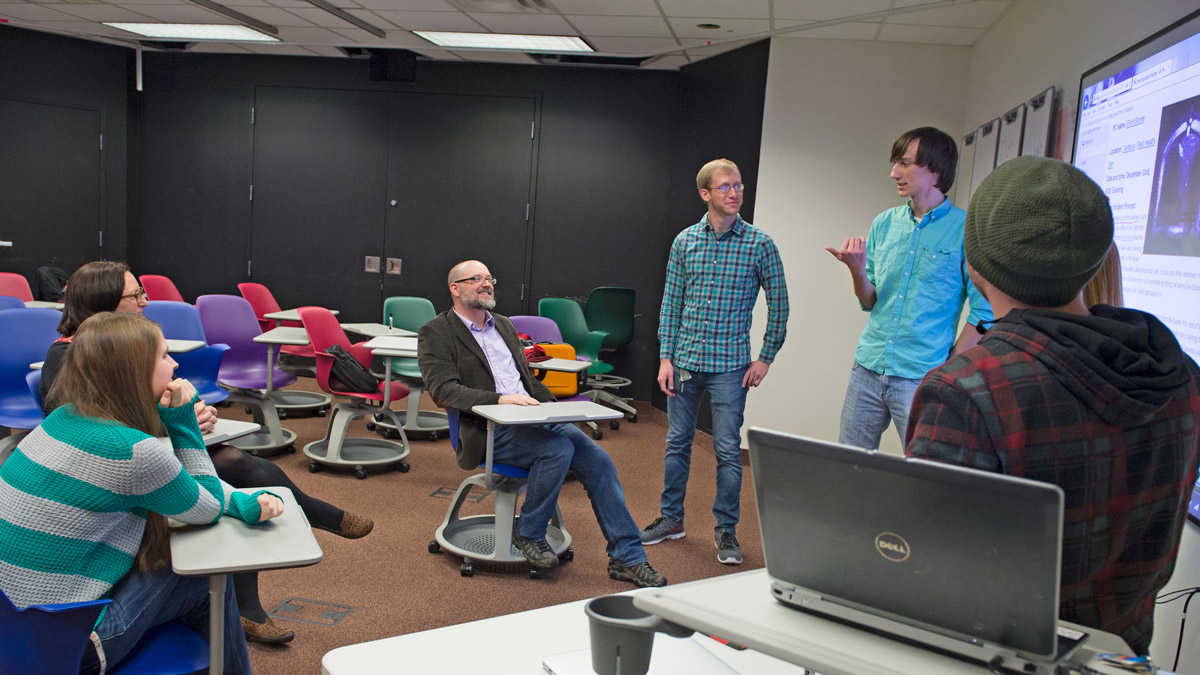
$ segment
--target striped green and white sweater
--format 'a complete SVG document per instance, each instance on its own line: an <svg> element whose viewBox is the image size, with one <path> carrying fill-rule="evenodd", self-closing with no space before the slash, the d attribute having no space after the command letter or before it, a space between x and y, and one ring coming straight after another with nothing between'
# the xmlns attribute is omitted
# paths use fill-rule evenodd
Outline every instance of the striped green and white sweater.
<svg viewBox="0 0 1200 675"><path fill-rule="evenodd" d="M130 571L144 533L147 510L190 524L210 524L226 513L250 523L257 522L261 512L255 496L237 492L216 477L191 405L158 409L175 452L158 439L115 422L80 416L71 405L56 409L20 443L13 455L0 468L0 587L16 606L84 601L107 597L113 586Z"/></svg>

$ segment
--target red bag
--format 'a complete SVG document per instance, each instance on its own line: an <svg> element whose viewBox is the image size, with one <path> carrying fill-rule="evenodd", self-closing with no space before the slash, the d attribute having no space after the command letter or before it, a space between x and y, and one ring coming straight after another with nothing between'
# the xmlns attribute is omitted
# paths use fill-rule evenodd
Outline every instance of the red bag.
<svg viewBox="0 0 1200 675"><path fill-rule="evenodd" d="M542 347L533 343L531 336L523 333L518 333L518 336L524 346L525 356L528 363L535 363L545 361L551 358Z"/></svg>

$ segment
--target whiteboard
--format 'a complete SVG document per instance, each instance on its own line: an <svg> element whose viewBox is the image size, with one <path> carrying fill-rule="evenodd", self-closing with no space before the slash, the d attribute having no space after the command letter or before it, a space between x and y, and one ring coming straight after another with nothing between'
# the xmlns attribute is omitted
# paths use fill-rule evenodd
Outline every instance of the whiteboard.
<svg viewBox="0 0 1200 675"><path fill-rule="evenodd" d="M1049 156L1049 139L1055 91L1055 87L1051 87L1030 99L1027 104L1028 112L1026 116L1024 136L1020 155Z"/></svg>
<svg viewBox="0 0 1200 675"><path fill-rule="evenodd" d="M958 170L955 184L957 188L955 203L965 209L972 195L972 178L975 155L975 145L976 133L972 132L962 138L958 164Z"/></svg>
<svg viewBox="0 0 1200 675"><path fill-rule="evenodd" d="M981 182L994 169L997 149L997 144L999 133L1000 119L997 118L980 126L976 132L976 152L973 164L972 173L971 194L973 195Z"/></svg>
<svg viewBox="0 0 1200 675"><path fill-rule="evenodd" d="M995 165L999 166L1005 162L1018 156L1020 152L1026 116L1026 104L1023 103L1007 112L1001 118L1001 124L999 128L999 135Z"/></svg>

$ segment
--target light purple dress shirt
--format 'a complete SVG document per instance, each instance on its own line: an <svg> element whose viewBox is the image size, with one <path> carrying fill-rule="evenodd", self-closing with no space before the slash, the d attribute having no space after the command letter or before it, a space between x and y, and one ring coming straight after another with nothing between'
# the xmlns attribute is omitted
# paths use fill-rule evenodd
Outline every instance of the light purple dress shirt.
<svg viewBox="0 0 1200 675"><path fill-rule="evenodd" d="M529 395L522 383L519 370L508 347L503 338L496 329L494 319L490 314L482 328L455 311L456 316L463 322L479 345L487 358L496 384L496 392L502 395L517 394Z"/></svg>

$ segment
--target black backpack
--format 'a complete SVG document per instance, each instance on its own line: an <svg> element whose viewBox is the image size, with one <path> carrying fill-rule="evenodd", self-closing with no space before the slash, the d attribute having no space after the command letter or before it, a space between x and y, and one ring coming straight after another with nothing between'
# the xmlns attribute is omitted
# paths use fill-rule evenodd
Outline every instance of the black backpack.
<svg viewBox="0 0 1200 675"><path fill-rule="evenodd" d="M378 391L379 381L358 360L341 346L335 344L326 349L325 353L333 357L331 373L342 385L344 390L360 393L374 393Z"/></svg>

